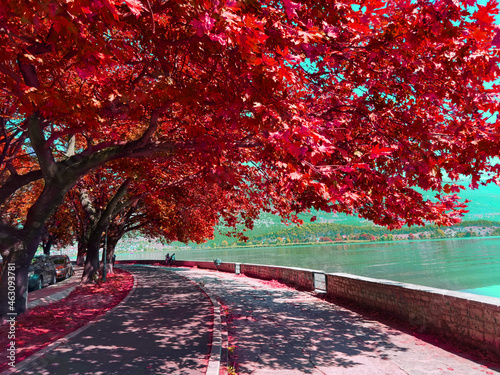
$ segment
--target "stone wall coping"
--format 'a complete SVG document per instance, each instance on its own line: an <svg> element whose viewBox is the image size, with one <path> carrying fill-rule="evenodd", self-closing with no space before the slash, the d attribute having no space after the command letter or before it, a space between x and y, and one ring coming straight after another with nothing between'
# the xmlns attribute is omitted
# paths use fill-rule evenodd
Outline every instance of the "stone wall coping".
<svg viewBox="0 0 500 375"><path fill-rule="evenodd" d="M325 274L325 272L321 270L317 270L302 268L297 267L279 266L274 265L256 264L246 263L234 262L230 262L233 263L248 266L266 267L282 269L299 271L303 272L307 272Z"/></svg>
<svg viewBox="0 0 500 375"><path fill-rule="evenodd" d="M379 279L345 273L327 273L326 276L330 275L373 283L399 287L428 293L438 294L443 296L452 297L488 304L498 307L500 307L500 298L487 296L477 295L469 293L425 286L407 283L384 279Z"/></svg>

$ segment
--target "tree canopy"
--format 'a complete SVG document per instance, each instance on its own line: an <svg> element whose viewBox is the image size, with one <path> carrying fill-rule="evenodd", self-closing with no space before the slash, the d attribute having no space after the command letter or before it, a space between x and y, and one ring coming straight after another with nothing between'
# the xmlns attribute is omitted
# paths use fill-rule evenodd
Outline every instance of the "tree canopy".
<svg viewBox="0 0 500 375"><path fill-rule="evenodd" d="M500 169L490 159L499 154L498 110L499 34L493 18L498 12L497 0L490 0L484 7L473 1L387 1L375 0L340 2L318 1L255 1L76 0L65 2L50 0L4 1L0 4L0 80L1 84L0 161L0 250L6 262L17 262L19 291L25 290L28 265L40 241L46 220L68 193L85 175L112 162L122 166L126 175L147 167L172 184L191 178L201 186L219 187L192 190L205 203L204 193L215 194L217 212L235 225L239 219L250 227L260 208L297 222L296 213L312 208L359 215L389 228L432 222L446 226L457 222L466 207L456 196L461 187L443 182L445 176L455 180L462 174L471 177L474 188L485 174L494 182ZM27 189L32 193L20 221L12 211ZM420 189L436 191L434 200L424 199ZM164 166L163 174L151 165ZM238 217L239 208L250 214Z"/></svg>

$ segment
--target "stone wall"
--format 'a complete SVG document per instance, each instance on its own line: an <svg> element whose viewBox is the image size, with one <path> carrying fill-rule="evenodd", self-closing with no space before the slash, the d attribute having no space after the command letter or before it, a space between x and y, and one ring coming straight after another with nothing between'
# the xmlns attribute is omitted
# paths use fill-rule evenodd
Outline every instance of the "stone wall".
<svg viewBox="0 0 500 375"><path fill-rule="evenodd" d="M247 264L240 264L240 273L252 277L268 280L276 280L294 288L301 290L310 291L314 291L314 272L311 270L296 268L289 268L274 266L270 266Z"/></svg>
<svg viewBox="0 0 500 375"><path fill-rule="evenodd" d="M385 280L374 279L346 274L327 274L327 295L340 300L350 302L364 308L373 309L384 312L419 329L419 331L433 333L446 338L462 346L486 351L500 357L500 299L409 284Z"/></svg>
<svg viewBox="0 0 500 375"><path fill-rule="evenodd" d="M235 273L235 263L221 263L218 268L213 262L209 262L207 261L203 262L199 261L189 261L175 260L172 264L173 266L196 267L204 269L209 269L222 271L224 272Z"/></svg>

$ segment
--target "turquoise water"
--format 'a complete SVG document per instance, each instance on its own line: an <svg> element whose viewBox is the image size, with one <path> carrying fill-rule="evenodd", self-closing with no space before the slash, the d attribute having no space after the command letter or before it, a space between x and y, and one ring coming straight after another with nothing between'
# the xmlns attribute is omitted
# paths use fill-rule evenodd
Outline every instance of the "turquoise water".
<svg viewBox="0 0 500 375"><path fill-rule="evenodd" d="M479 288L462 290L462 292L465 292L480 295L487 296L491 296L500 298L500 285L491 285L493 286Z"/></svg>
<svg viewBox="0 0 500 375"><path fill-rule="evenodd" d="M176 260L187 260L211 261L217 257L226 262L234 262L264 264L315 269L327 272L341 272L382 279L386 279L427 286L496 297L500 297L500 237L466 239L398 242L306 246L196 250L176 250ZM116 255L118 260L133 259L163 259L166 252L173 252L169 249L163 252L152 252Z"/></svg>

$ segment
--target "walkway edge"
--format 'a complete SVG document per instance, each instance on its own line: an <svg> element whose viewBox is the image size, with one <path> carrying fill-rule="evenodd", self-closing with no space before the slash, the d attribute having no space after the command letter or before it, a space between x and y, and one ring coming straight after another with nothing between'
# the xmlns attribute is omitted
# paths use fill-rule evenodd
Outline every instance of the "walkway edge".
<svg viewBox="0 0 500 375"><path fill-rule="evenodd" d="M217 300L202 287L200 287L210 299L214 307L214 318L212 342L212 347L209 361L206 373L206 375L219 375L220 369L221 358L222 348L221 313L220 305Z"/></svg>
<svg viewBox="0 0 500 375"><path fill-rule="evenodd" d="M214 296L213 296L201 285L194 280L176 271L176 274L192 282L201 289L203 293L207 295L213 305L214 311L214 315L212 341L212 346L206 373L206 375L219 375L222 353L222 329L221 310L220 305ZM161 269L175 273L175 269L170 269L165 267L159 266L145 265L148 267Z"/></svg>
<svg viewBox="0 0 500 375"><path fill-rule="evenodd" d="M28 303L28 309L31 309L38 306L45 306L54 302L56 302L68 296L76 287L76 285L75 285L55 294L45 297L39 299Z"/></svg>
<svg viewBox="0 0 500 375"><path fill-rule="evenodd" d="M118 308L124 303L126 302L136 289L137 285L137 278L131 273L134 279L134 283L132 288L125 298L118 304L110 310L109 310L95 319L74 331L50 344L46 347L37 352L20 362L16 364L16 368L11 368L0 373L0 375L6 375L18 373L26 366L30 364L46 354L50 351L65 343L70 339L75 336L79 334L88 328L116 310Z"/></svg>

